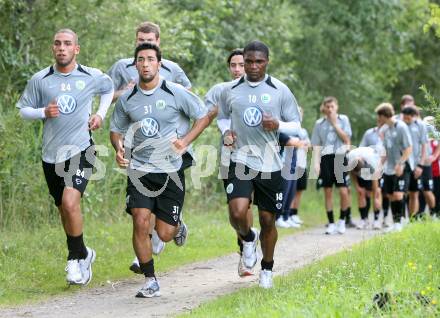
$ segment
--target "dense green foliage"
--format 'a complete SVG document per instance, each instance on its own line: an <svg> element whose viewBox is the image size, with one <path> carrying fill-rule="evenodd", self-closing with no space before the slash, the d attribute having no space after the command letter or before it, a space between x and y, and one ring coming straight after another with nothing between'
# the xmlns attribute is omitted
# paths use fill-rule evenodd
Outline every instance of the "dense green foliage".
<svg viewBox="0 0 440 318"><path fill-rule="evenodd" d="M201 306L183 317L309 317L439 317L440 313L439 303L440 295L440 261L438 257L438 247L440 243L440 223L429 223L414 224L400 233L378 237L363 243L347 251L326 258L312 265L275 279L275 288L266 290L256 287L242 290ZM387 299L386 305L380 309L373 300L377 294L388 295L376 298L382 303Z"/></svg>
<svg viewBox="0 0 440 318"><path fill-rule="evenodd" d="M69 27L77 31L81 46L79 62L106 70L119 58L131 56L134 45L134 31L139 22L149 20L158 22L162 29L161 44L165 57L179 62L188 74L197 93L203 94L215 83L228 79L225 57L232 48L244 46L249 40L258 39L267 42L271 49L270 73L288 84L305 110L304 124L309 130L318 115L318 107L323 96L331 94L340 98L341 112L349 115L354 129L354 144L358 141L363 131L374 124L372 110L380 102L388 100L396 104L402 92L416 95L418 103L424 103L418 87L424 82L434 94L440 87L437 75L440 43L433 35L437 23L431 15L428 0L315 1L297 0L275 2L266 0L204 0L200 1L178 0L140 0L125 2L105 0L84 1L32 0L0 0L0 67L2 94L0 98L0 217L0 227L16 225L34 225L55 220L55 211L50 202L42 174L40 160L41 122L26 123L21 120L14 106L28 79L35 72L51 63L50 46L54 31L62 27ZM106 206L106 216L112 218L117 212L111 207L124 190L124 178L111 169L115 167L112 150L103 160L107 167L106 179L90 184L85 208L93 212L98 205ZM211 199L221 192L221 183L213 176L203 180L202 196ZM197 143L217 145L219 136L214 126L210 128ZM109 147L107 125L94 135L98 142ZM431 20L427 27L434 31L423 32L424 25ZM194 205L194 209L202 209L204 201L201 205ZM193 191L194 198L200 193Z"/></svg>

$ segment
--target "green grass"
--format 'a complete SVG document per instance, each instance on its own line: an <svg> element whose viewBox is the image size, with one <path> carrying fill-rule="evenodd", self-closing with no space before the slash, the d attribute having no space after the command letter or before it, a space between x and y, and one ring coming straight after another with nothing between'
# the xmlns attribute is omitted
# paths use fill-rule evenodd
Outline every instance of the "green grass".
<svg viewBox="0 0 440 318"><path fill-rule="evenodd" d="M64 270L66 254L65 235L59 222L43 225L31 230L18 228L0 231L0 306L14 305L44 299L54 295L66 294L82 289L78 287L66 287ZM185 220L190 230L189 240L184 248L177 248L173 243L169 243L162 254L154 259L157 272L163 272L191 262L200 261L234 252L237 250L235 235L229 223L224 195L216 195L202 200L193 189L185 203ZM94 287L125 278L134 277L128 268L134 256L131 243L131 233L132 229L131 218L123 212L124 197L122 193L114 202L105 202L101 204L91 201L89 196L85 196L83 207L85 222L85 242L96 250L97 258L94 267L94 278L90 286ZM323 224L325 215L322 211L322 198L313 190L305 193L301 215L308 227ZM295 232L289 228L279 231L281 236ZM110 217L108 209L113 209L116 216ZM89 194L99 190L92 187ZM255 214L254 224L259 224Z"/></svg>
<svg viewBox="0 0 440 318"><path fill-rule="evenodd" d="M203 317L361 317L439 317L440 287L440 223L425 222L411 225L402 232L378 237L358 245L352 249L339 253L288 275L275 279L275 288L271 290L263 290L257 287L248 288L203 305L189 314L182 316ZM381 292L389 293L392 305L386 310L377 309L373 304L373 296ZM425 296L428 304L424 305L413 295L417 294Z"/></svg>

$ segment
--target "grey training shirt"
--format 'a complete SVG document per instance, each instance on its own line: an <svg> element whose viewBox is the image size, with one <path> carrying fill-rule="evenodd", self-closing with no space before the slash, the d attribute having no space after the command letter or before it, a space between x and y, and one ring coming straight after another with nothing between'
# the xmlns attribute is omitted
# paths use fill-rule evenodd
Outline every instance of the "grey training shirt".
<svg viewBox="0 0 440 318"><path fill-rule="evenodd" d="M381 141L379 133L379 129L378 127L375 127L368 129L364 134L361 140L359 147L372 147L383 144L382 143L382 139Z"/></svg>
<svg viewBox="0 0 440 318"><path fill-rule="evenodd" d="M278 171L282 169L282 162L279 152L278 135L277 131L265 131L262 126L263 113L267 113L280 120L288 122L300 122L300 115L298 106L295 97L287 86L280 81L270 76L266 75L264 80L259 83L250 83L244 76L237 81L229 83L222 91L219 101L219 119L231 119L231 128L237 135L235 146L232 150L231 161L241 163L256 171L267 172Z"/></svg>
<svg viewBox="0 0 440 318"><path fill-rule="evenodd" d="M28 82L26 87L16 106L20 108L30 107L35 108L45 108L52 101L56 100L60 112L58 117L44 119L42 154L42 160L48 163L59 163L68 160L91 145L91 135L88 126L89 118L92 112L92 102L94 96L110 93L113 89L112 81L109 76L96 69L78 64L70 74L59 73L54 66L47 67L34 75Z"/></svg>
<svg viewBox="0 0 440 318"><path fill-rule="evenodd" d="M119 90L126 86L129 82L133 81L137 83L139 78L139 74L137 70L135 65L134 58L127 58L118 60L109 70L108 74L112 79L114 83L115 90ZM185 73L180 66L176 63L166 59L162 58L161 63L160 74L163 78L169 82L177 83L188 89L192 88L191 87L191 83Z"/></svg>
<svg viewBox="0 0 440 318"><path fill-rule="evenodd" d="M344 153L346 150L341 151L340 148L345 145L342 140L337 134L335 129L327 119L324 117L317 120L312 133L311 142L312 146L319 146L323 147L321 155L335 154L340 152ZM352 132L349 120L347 116L338 113L337 119L337 123L346 134L351 138Z"/></svg>
<svg viewBox="0 0 440 318"><path fill-rule="evenodd" d="M166 81L161 78L157 88L152 92L146 92L141 90L138 85L123 94L117 102L111 120L111 131L125 135L125 151L131 151L130 162L130 168L151 173L168 173L178 171L182 164L182 158L172 149L172 141L178 137L179 117L182 113L186 116L195 120L202 118L207 114L207 109L201 100L194 94L177 84Z"/></svg>
<svg viewBox="0 0 440 318"><path fill-rule="evenodd" d="M396 165L399 161L401 157L403 151L408 147L413 146L411 136L408 127L403 121L397 120L392 127L388 127L385 131L384 136L384 145L386 152L386 160L384 169L384 173L388 175L394 175L395 171L394 169ZM408 162L412 171L414 168L414 161L410 155Z"/></svg>
<svg viewBox="0 0 440 318"><path fill-rule="evenodd" d="M414 165L422 164L421 160L422 154L421 150L423 144L428 144L428 135L425 123L417 119L408 125L409 131L411 135L413 148L412 147L412 152L411 156L414 163Z"/></svg>

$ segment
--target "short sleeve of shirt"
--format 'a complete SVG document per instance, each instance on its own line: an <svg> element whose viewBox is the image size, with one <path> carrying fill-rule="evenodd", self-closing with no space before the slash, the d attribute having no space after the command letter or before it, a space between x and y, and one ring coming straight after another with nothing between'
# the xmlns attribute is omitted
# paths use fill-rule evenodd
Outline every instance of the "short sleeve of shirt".
<svg viewBox="0 0 440 318"><path fill-rule="evenodd" d="M428 133L427 126L426 124L422 122L421 125L421 132L422 140L422 144L424 144L428 143Z"/></svg>
<svg viewBox="0 0 440 318"><path fill-rule="evenodd" d="M215 107L216 106L218 106L218 101L219 101L222 89L222 85L221 84L217 84L214 86L206 93L205 98L205 104L208 110L209 111Z"/></svg>
<svg viewBox="0 0 440 318"><path fill-rule="evenodd" d="M202 100L198 96L191 92L185 89L181 89L177 95L178 97L178 105L183 112L190 118L195 120L200 119L207 115L208 112L206 107Z"/></svg>
<svg viewBox="0 0 440 318"><path fill-rule="evenodd" d="M367 145L367 136L369 132L368 129L364 134L359 145L359 147L366 147Z"/></svg>
<svg viewBox="0 0 440 318"><path fill-rule="evenodd" d="M112 67L108 70L107 74L109 75L113 82L115 90L120 90L123 82L123 79L122 79L120 67L121 63L117 62L116 63L112 65Z"/></svg>
<svg viewBox="0 0 440 318"><path fill-rule="evenodd" d="M287 86L281 86L282 91L281 104L281 120L289 122L301 122L301 118L298 105L296 99L293 94Z"/></svg>
<svg viewBox="0 0 440 318"><path fill-rule="evenodd" d="M230 119L230 109L228 105L227 100L228 92L231 90L227 87L223 89L219 95L218 104L218 113L217 118L220 119Z"/></svg>
<svg viewBox="0 0 440 318"><path fill-rule="evenodd" d="M173 82L177 83L181 85L187 89L190 89L192 86L190 81L186 74L180 66L176 64L175 67L175 74Z"/></svg>
<svg viewBox="0 0 440 318"><path fill-rule="evenodd" d="M105 74L98 70L93 74L93 75L95 82L95 92L97 95L101 95L109 93L113 90L113 82L109 75Z"/></svg>
<svg viewBox="0 0 440 318"><path fill-rule="evenodd" d="M401 143L402 147L406 149L407 148L411 146L412 146L412 140L411 135L409 129L406 124L404 125L400 125Z"/></svg>
<svg viewBox="0 0 440 318"><path fill-rule="evenodd" d="M347 116L342 116L341 120L342 118L343 127L341 127L348 136L351 137L352 135L352 131L351 127L350 122Z"/></svg>
<svg viewBox="0 0 440 318"><path fill-rule="evenodd" d="M18 101L16 105L17 108L21 108L30 107L35 108L35 109L44 107L46 105L41 105L42 102L39 87L39 79L35 77L32 77L28 82L23 93Z"/></svg>
<svg viewBox="0 0 440 318"><path fill-rule="evenodd" d="M312 133L311 140L311 144L314 146L322 146L322 142L320 137L319 134L319 122L316 122Z"/></svg>
<svg viewBox="0 0 440 318"><path fill-rule="evenodd" d="M110 131L122 134L125 134L128 129L130 123L130 119L123 106L123 103L121 98L120 97L116 103L111 119L110 124Z"/></svg>

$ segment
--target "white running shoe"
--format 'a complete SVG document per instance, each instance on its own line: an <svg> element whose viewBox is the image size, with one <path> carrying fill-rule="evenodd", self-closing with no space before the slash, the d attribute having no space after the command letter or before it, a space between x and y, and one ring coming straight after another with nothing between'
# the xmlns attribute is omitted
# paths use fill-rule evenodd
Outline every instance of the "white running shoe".
<svg viewBox="0 0 440 318"><path fill-rule="evenodd" d="M346 230L346 225L345 220L339 220L337 224L337 232L340 234L344 234Z"/></svg>
<svg viewBox="0 0 440 318"><path fill-rule="evenodd" d="M186 242L188 235L189 232L187 227L185 223L182 221L180 221L179 227L177 232L174 238L173 238L176 245L179 246L183 246Z"/></svg>
<svg viewBox="0 0 440 318"><path fill-rule="evenodd" d="M401 232L403 228L403 226L400 222L396 222L398 223L395 223L384 231L387 233L398 232Z"/></svg>
<svg viewBox="0 0 440 318"><path fill-rule="evenodd" d="M402 227L408 225L410 221L409 218L403 217L401 217L400 222L400 223Z"/></svg>
<svg viewBox="0 0 440 318"><path fill-rule="evenodd" d="M82 284L84 285L88 285L92 278L92 265L94 262L96 258L96 252L92 249L86 246L88 254L86 258L87 259L83 259L79 260L80 269L82 274Z"/></svg>
<svg viewBox="0 0 440 318"><path fill-rule="evenodd" d="M329 223L331 224L328 224L325 234L332 235L336 234L337 233L337 229L335 224L333 223Z"/></svg>
<svg viewBox="0 0 440 318"><path fill-rule="evenodd" d="M401 232L403 228L403 224L400 222L401 223L396 223L394 224L394 228L395 232Z"/></svg>
<svg viewBox="0 0 440 318"><path fill-rule="evenodd" d="M393 226L393 224L392 224L388 221L384 219L383 222L383 227L385 228L389 228Z"/></svg>
<svg viewBox="0 0 440 318"><path fill-rule="evenodd" d="M75 260L68 260L67 263L65 270L67 272L66 276L66 280L69 284L73 285L82 284L83 278L79 262L77 259L73 259Z"/></svg>
<svg viewBox="0 0 440 318"><path fill-rule="evenodd" d="M303 222L298 215L291 215L290 218L292 220L296 223L299 224L303 224Z"/></svg>
<svg viewBox="0 0 440 318"><path fill-rule="evenodd" d="M242 255L244 266L245 266L249 269L253 269L257 261L257 252L256 252L259 236L258 230L254 228L251 228L251 232L252 230L255 235L255 239L251 242L247 242L243 240L243 250Z"/></svg>
<svg viewBox="0 0 440 318"><path fill-rule="evenodd" d="M239 277L253 276L253 271L245 266L243 261L243 257L240 255L240 257L238 267L238 273Z"/></svg>
<svg viewBox="0 0 440 318"><path fill-rule="evenodd" d="M279 217L276 221L275 223L276 227L283 228L290 228L291 226L291 224L287 221L284 220L283 217Z"/></svg>
<svg viewBox="0 0 440 318"><path fill-rule="evenodd" d="M263 269L265 270L261 270L260 275L259 281L259 285L261 288L268 289L273 288L273 272L269 270Z"/></svg>
<svg viewBox="0 0 440 318"><path fill-rule="evenodd" d="M300 228L301 226L301 224L299 223L297 223L289 217L286 222L290 225L290 228Z"/></svg>
<svg viewBox="0 0 440 318"><path fill-rule="evenodd" d="M374 220L373 225L373 229L376 230L380 230L382 228L381 223L379 220Z"/></svg>
<svg viewBox="0 0 440 318"><path fill-rule="evenodd" d="M362 219L356 226L356 228L360 230L364 230L368 228L368 224L369 225L367 220Z"/></svg>
<svg viewBox="0 0 440 318"><path fill-rule="evenodd" d="M395 231L395 229L394 224L390 224L389 227L385 228L385 233L390 233Z"/></svg>
<svg viewBox="0 0 440 318"><path fill-rule="evenodd" d="M159 283L156 278L152 277L147 277L144 286L140 289L136 295L136 297L141 298L146 298L159 297L160 295L160 288Z"/></svg>
<svg viewBox="0 0 440 318"><path fill-rule="evenodd" d="M165 242L162 241L159 237L156 230L153 230L151 242L152 244L152 252L154 255L158 255L164 250L165 246Z"/></svg>

